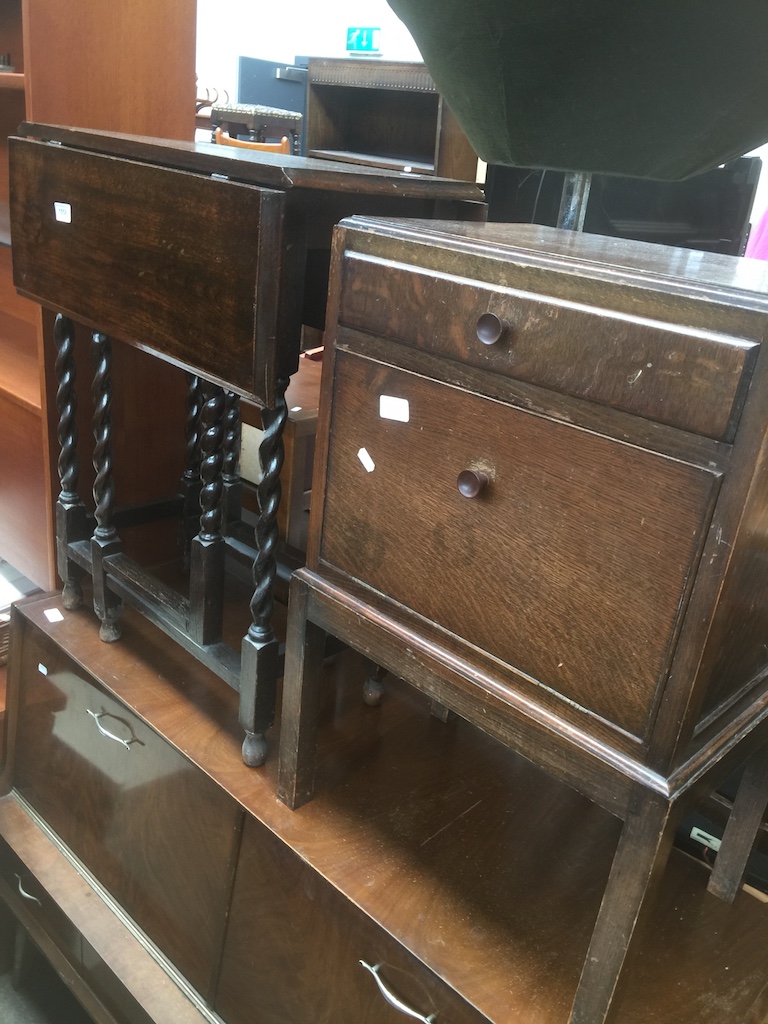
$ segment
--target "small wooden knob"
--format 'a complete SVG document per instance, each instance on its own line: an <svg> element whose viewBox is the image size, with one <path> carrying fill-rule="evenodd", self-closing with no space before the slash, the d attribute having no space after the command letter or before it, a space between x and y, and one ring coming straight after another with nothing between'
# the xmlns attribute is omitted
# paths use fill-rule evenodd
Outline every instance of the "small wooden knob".
<svg viewBox="0 0 768 1024"><path fill-rule="evenodd" d="M478 340L483 344L489 346L496 344L510 329L510 324L506 320L491 312L488 312L481 315L478 319L476 327L476 332Z"/></svg>
<svg viewBox="0 0 768 1024"><path fill-rule="evenodd" d="M457 481L457 486L459 491L464 497L471 498L477 497L487 486L489 482L489 476L481 471L467 469L462 471L458 476Z"/></svg>

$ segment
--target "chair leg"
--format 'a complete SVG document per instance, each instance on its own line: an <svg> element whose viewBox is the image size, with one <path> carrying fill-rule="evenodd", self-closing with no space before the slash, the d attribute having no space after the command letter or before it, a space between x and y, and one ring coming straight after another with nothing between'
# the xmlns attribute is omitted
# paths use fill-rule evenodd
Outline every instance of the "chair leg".
<svg viewBox="0 0 768 1024"><path fill-rule="evenodd" d="M725 830L719 851L708 884L708 891L729 903L733 902L742 885L749 858L768 803L768 746L760 749L747 763Z"/></svg>
<svg viewBox="0 0 768 1024"><path fill-rule="evenodd" d="M639 790L625 820L614 858L572 1008L570 1024L604 1024L609 1018L611 1006L626 957L642 911L652 902L651 897L657 886L670 852L678 814L672 815L669 802L647 790Z"/></svg>
<svg viewBox="0 0 768 1024"><path fill-rule="evenodd" d="M309 586L296 575L291 579L286 639L278 777L278 798L293 810L311 799L313 792L316 749L317 723L323 664L325 653L325 631L307 619Z"/></svg>

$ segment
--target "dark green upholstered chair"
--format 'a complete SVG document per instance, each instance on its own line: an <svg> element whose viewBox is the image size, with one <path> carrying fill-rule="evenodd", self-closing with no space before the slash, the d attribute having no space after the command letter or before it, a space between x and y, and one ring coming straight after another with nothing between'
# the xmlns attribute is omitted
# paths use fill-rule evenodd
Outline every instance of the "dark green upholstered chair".
<svg viewBox="0 0 768 1024"><path fill-rule="evenodd" d="M390 6L409 28L435 81L481 159L487 163L605 173L673 180L693 175L753 149L768 140L768 0L389 0Z"/></svg>

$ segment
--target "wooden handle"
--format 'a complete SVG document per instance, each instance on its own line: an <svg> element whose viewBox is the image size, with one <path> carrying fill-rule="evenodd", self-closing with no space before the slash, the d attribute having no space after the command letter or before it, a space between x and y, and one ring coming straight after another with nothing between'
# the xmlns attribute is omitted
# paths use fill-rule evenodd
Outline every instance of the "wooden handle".
<svg viewBox="0 0 768 1024"><path fill-rule="evenodd" d="M479 341L486 346L490 346L496 344L510 329L510 324L506 320L491 312L487 312L479 316L476 327L476 334Z"/></svg>
<svg viewBox="0 0 768 1024"><path fill-rule="evenodd" d="M471 498L477 497L487 486L489 482L489 476L481 471L467 469L458 474L457 485L459 491L464 497Z"/></svg>

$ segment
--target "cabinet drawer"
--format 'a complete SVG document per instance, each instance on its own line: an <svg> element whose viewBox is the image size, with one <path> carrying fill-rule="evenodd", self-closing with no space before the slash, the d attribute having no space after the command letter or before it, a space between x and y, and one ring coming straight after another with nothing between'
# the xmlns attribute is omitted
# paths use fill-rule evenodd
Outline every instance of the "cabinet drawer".
<svg viewBox="0 0 768 1024"><path fill-rule="evenodd" d="M7 897L12 910L23 910L30 914L61 951L65 953L73 962L79 963L81 955L81 940L79 932L28 868L3 839L0 839L0 877L8 890Z"/></svg>
<svg viewBox="0 0 768 1024"><path fill-rule="evenodd" d="M20 792L125 910L201 993L209 993L221 943L241 812L220 789L117 700L100 688L74 663L38 632L31 629L23 649L15 783Z"/></svg>
<svg viewBox="0 0 768 1024"><path fill-rule="evenodd" d="M393 994L424 1017L434 1013L441 1024L482 1024L486 1019L254 819L248 818L245 826L215 1010L230 1024L252 1024L255 1014L260 1024L399 1024L407 1018L384 999L370 973L359 962L380 967L379 977ZM407 913L418 913L412 906Z"/></svg>
<svg viewBox="0 0 768 1024"><path fill-rule="evenodd" d="M515 671L515 684L542 687L637 737L644 737L663 682L720 480L717 473L341 351L336 359L332 416L320 559L439 626ZM464 470L485 474L489 484L475 497L463 497L456 484Z"/></svg>
<svg viewBox="0 0 768 1024"><path fill-rule="evenodd" d="M748 385L758 344L752 341L592 307L500 285L492 285L346 251L343 261L339 320L343 325L364 330L475 366L717 439L732 438ZM505 265L504 272L510 278L515 268Z"/></svg>

